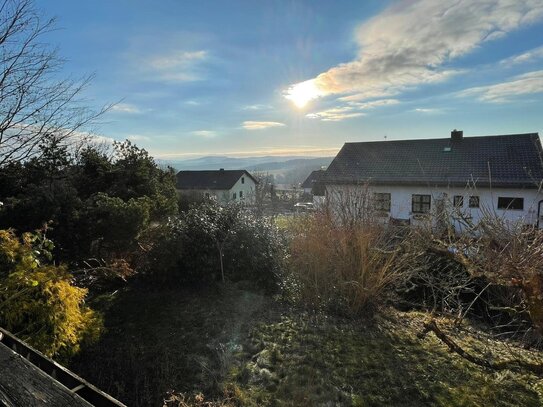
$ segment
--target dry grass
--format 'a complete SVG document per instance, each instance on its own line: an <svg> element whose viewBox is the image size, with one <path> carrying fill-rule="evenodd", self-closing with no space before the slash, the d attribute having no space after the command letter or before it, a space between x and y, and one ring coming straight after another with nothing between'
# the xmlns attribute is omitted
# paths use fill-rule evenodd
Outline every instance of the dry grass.
<svg viewBox="0 0 543 407"><path fill-rule="evenodd" d="M376 223L364 222L348 225L334 220L332 216L324 212L298 219L292 224L291 255L285 286L290 297L303 304L319 308L331 309L353 315L359 315L363 313L370 313L389 298L395 286L406 278L409 271L407 265L412 255L402 250L402 241L392 235L390 229Z"/></svg>

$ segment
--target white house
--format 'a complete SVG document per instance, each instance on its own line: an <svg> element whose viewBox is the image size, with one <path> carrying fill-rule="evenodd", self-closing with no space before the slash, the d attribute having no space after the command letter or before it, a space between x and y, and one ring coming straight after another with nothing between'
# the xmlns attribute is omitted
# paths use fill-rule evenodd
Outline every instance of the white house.
<svg viewBox="0 0 543 407"><path fill-rule="evenodd" d="M543 227L543 195L541 191L543 176L543 151L538 133L493 136L463 137L463 132L454 130L450 138L346 143L328 168L321 181L326 191L327 200L333 205L338 205L354 193L365 192L380 217L415 224L427 215L447 209L456 228L461 228L461 219L469 219L476 224L484 214L500 217L508 221L518 221Z"/></svg>
<svg viewBox="0 0 543 407"><path fill-rule="evenodd" d="M215 197L219 202L224 203L231 201L239 201L249 203L254 203L257 181L250 173L245 170L221 170L183 171L177 172L177 188L180 194L198 194L207 197Z"/></svg>

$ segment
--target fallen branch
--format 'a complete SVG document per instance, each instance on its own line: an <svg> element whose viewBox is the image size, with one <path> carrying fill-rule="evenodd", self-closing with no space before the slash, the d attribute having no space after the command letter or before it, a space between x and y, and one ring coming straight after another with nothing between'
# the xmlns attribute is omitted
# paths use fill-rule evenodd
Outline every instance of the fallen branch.
<svg viewBox="0 0 543 407"><path fill-rule="evenodd" d="M456 353L463 358L477 365L490 370L508 370L515 371L526 370L539 376L543 375L543 365L517 360L493 363L488 360L475 356L467 352L452 339L445 334L438 326L434 319L424 324L423 336L430 331L434 333L451 351Z"/></svg>

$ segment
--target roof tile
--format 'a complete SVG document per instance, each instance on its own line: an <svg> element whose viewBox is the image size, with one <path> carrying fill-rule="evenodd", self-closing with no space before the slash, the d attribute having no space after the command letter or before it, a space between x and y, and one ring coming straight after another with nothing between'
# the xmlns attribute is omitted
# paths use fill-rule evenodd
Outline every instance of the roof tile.
<svg viewBox="0 0 543 407"><path fill-rule="evenodd" d="M537 133L511 135L470 137L466 137L459 141L453 141L449 138L369 142L346 143L329 166L323 178L326 183L337 183L367 182L379 184L409 183L413 184L463 186L470 182L480 186L510 186L535 187L543 179L542 146Z"/></svg>

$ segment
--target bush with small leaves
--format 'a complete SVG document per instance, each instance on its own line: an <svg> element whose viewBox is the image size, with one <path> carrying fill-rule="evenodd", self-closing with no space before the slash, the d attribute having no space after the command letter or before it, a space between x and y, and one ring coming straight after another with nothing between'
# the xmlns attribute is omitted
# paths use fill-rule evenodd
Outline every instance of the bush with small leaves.
<svg viewBox="0 0 543 407"><path fill-rule="evenodd" d="M72 276L65 267L48 264L53 244L40 233L25 233L20 239L10 230L0 230L0 325L13 333L47 355L61 358L66 358L77 352L83 342L90 342L97 339L102 329L102 318L85 304L86 289L77 287L72 284Z"/></svg>

